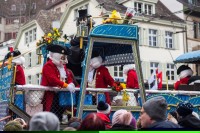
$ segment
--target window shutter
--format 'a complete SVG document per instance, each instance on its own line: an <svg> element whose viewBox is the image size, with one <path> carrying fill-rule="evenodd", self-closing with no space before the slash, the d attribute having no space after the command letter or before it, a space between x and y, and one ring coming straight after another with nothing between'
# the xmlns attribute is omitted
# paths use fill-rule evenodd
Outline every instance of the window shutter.
<svg viewBox="0 0 200 133"><path fill-rule="evenodd" d="M166 82L166 70L167 64L165 63L160 63L161 69L160 67L160 71L162 71L162 76L163 82L167 83Z"/></svg>
<svg viewBox="0 0 200 133"><path fill-rule="evenodd" d="M32 67L36 66L36 62L38 59L35 51L31 53L31 65Z"/></svg>
<svg viewBox="0 0 200 133"><path fill-rule="evenodd" d="M149 29L147 28L143 28L143 33L144 35L142 39L143 39L143 45L149 46L149 40L148 42L149 38Z"/></svg>
<svg viewBox="0 0 200 133"><path fill-rule="evenodd" d="M139 27L139 45L144 45L144 40L143 42L144 35L143 37L144 31L143 32L144 28L140 27Z"/></svg>
<svg viewBox="0 0 200 133"><path fill-rule="evenodd" d="M157 47L162 47L162 43L161 45L162 41L162 31L161 30L157 30Z"/></svg>
<svg viewBox="0 0 200 133"><path fill-rule="evenodd" d="M24 55L25 61L25 67L28 68L29 61L29 57L28 54L26 54Z"/></svg>
<svg viewBox="0 0 200 133"><path fill-rule="evenodd" d="M180 34L172 34L174 35L173 38L173 43L174 49L179 49L179 40L178 35Z"/></svg>
<svg viewBox="0 0 200 133"><path fill-rule="evenodd" d="M165 48L166 48L165 39L165 31L163 30L159 32L161 33L160 36L160 47Z"/></svg>

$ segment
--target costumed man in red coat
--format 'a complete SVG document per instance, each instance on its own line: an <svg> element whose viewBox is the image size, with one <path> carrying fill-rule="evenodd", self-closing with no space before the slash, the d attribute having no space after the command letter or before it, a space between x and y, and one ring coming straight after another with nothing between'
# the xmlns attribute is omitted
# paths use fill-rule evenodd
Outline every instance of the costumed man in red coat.
<svg viewBox="0 0 200 133"><path fill-rule="evenodd" d="M124 68L123 72L126 76L127 74L126 84L126 88L133 88L138 89L139 87L137 74L135 69L134 65L130 64L132 65L125 65Z"/></svg>
<svg viewBox="0 0 200 133"><path fill-rule="evenodd" d="M41 85L45 86L58 87L61 89L65 89L66 87L71 93L75 92L75 87L73 83L73 80L69 71L68 72L65 64L69 63L68 62L67 57L71 52L69 49L69 48L59 45L53 45L53 44L47 46L47 50L51 51L49 52L50 58L43 67ZM58 93L55 92L57 91L46 91L44 97L43 102L45 111L50 111L56 114L61 121L62 119L62 115L66 108L59 106L59 100Z"/></svg>
<svg viewBox="0 0 200 133"><path fill-rule="evenodd" d="M26 83L24 71L23 66L25 62L25 58L22 56L20 51L19 50L15 50L13 51L8 53L5 58L7 59L11 57L12 55L13 57L12 64L13 62L16 66L16 71L15 84L18 85L25 85Z"/></svg>
<svg viewBox="0 0 200 133"><path fill-rule="evenodd" d="M95 88L107 88L109 86L113 86L114 82L114 80L111 76L108 70L105 66L102 65L103 60L99 53L97 52L93 52L92 59L90 60L90 64L88 78L88 87ZM106 99L106 103L111 104L110 95L109 97L109 92L104 92Z"/></svg>
<svg viewBox="0 0 200 133"><path fill-rule="evenodd" d="M179 86L182 84L186 84L187 85L189 80L193 74L193 72L191 68L185 65L181 65L177 70L177 75L179 75L180 80L176 81L176 83L174 85L174 89L177 90L178 90Z"/></svg>

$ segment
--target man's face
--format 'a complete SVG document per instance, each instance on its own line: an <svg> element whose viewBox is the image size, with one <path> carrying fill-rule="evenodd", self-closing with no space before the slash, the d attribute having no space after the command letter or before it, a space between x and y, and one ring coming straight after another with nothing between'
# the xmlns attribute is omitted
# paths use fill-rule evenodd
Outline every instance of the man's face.
<svg viewBox="0 0 200 133"><path fill-rule="evenodd" d="M141 122L141 126L142 128L146 128L149 127L150 124L152 124L152 121L150 117L145 111L143 108L143 106L140 112L140 117L139 118Z"/></svg>

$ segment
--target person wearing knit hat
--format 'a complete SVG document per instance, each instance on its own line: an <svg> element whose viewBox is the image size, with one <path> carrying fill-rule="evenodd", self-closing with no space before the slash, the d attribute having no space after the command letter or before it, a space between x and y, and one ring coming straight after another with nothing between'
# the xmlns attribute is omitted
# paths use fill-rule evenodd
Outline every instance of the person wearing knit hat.
<svg viewBox="0 0 200 133"><path fill-rule="evenodd" d="M141 124L142 128L180 128L179 125L176 124L170 121L166 121L167 105L167 103L164 97L160 96L156 96L158 97L154 97L146 101L143 105L141 110L139 119L141 120Z"/></svg>
<svg viewBox="0 0 200 133"><path fill-rule="evenodd" d="M199 128L200 130L200 120L197 118L192 114L194 106L191 103L187 102L183 102L179 103L176 110L178 115L178 124L184 128Z"/></svg>
<svg viewBox="0 0 200 133"><path fill-rule="evenodd" d="M111 122L109 117L111 110L111 106L107 103L106 103L103 101L99 101L98 105L97 106L97 114L96 115L100 117L104 122L106 127L106 129L110 129L111 127Z"/></svg>
<svg viewBox="0 0 200 133"><path fill-rule="evenodd" d="M12 120L13 121L9 121L4 127L3 131L23 131L23 128L21 124L20 123L20 122Z"/></svg>
<svg viewBox="0 0 200 133"><path fill-rule="evenodd" d="M172 111L168 113L167 119L172 122L176 124L178 124L177 117L177 112L176 111Z"/></svg>
<svg viewBox="0 0 200 133"><path fill-rule="evenodd" d="M179 103L177 107L177 110L176 110L179 116L185 117L186 116L192 114L193 110L193 108L194 108L192 104L188 102L181 102L183 103Z"/></svg>
<svg viewBox="0 0 200 133"><path fill-rule="evenodd" d="M176 81L174 85L174 89L177 90L178 90L179 86L182 84L188 84L189 80L193 74L193 72L191 68L185 65L181 65L177 70L177 75L179 75L180 80Z"/></svg>
<svg viewBox="0 0 200 133"><path fill-rule="evenodd" d="M29 126L29 131L59 131L60 129L60 123L58 118L54 113L48 112L40 112L35 114L34 114L30 121Z"/></svg>
<svg viewBox="0 0 200 133"><path fill-rule="evenodd" d="M112 126L111 130L132 130L136 129L136 121L132 114L126 110L123 109L119 109L121 110L117 110L113 115L112 120Z"/></svg>

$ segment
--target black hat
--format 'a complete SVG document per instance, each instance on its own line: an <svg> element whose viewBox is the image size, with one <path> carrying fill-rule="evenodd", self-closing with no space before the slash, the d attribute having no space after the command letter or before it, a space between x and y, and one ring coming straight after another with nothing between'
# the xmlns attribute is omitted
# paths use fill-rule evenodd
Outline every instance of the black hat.
<svg viewBox="0 0 200 133"><path fill-rule="evenodd" d="M100 56L100 51L94 50L93 50L91 58L97 57Z"/></svg>
<svg viewBox="0 0 200 133"><path fill-rule="evenodd" d="M109 114L111 110L111 109L110 105L104 102L105 101L100 101L97 106L97 112L100 112L104 114Z"/></svg>
<svg viewBox="0 0 200 133"><path fill-rule="evenodd" d="M47 50L52 51L50 52L58 53L66 55L71 55L71 50L67 47L62 46L62 45L55 44L51 44L47 46Z"/></svg>
<svg viewBox="0 0 200 133"><path fill-rule="evenodd" d="M177 70L177 74L179 75L182 71L186 70L191 69L191 68L185 65L181 65Z"/></svg>
<svg viewBox="0 0 200 133"><path fill-rule="evenodd" d="M188 114L192 114L194 106L190 103L188 102L181 102L183 103L179 103L177 107L177 110L176 110L179 115L184 117L185 116L190 115Z"/></svg>
<svg viewBox="0 0 200 133"><path fill-rule="evenodd" d="M12 56L15 57L21 55L21 52L18 50L14 50L13 52L9 52L5 57L5 59L7 59Z"/></svg>

